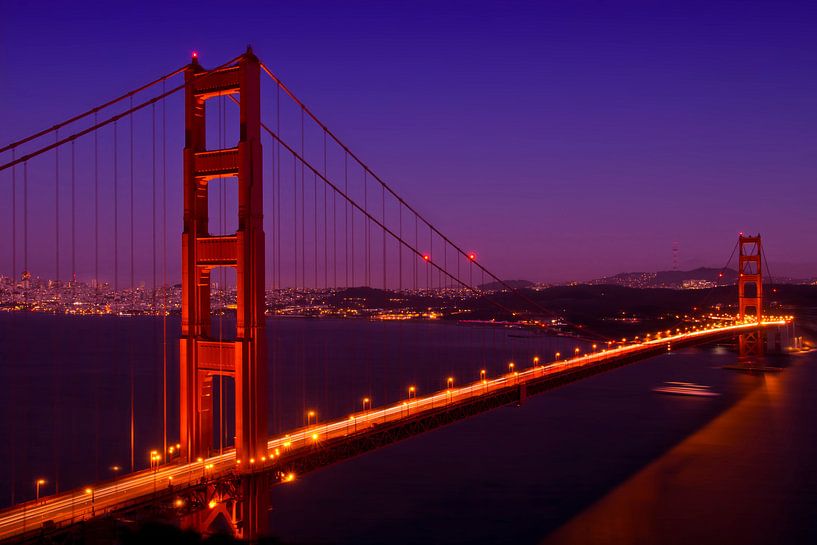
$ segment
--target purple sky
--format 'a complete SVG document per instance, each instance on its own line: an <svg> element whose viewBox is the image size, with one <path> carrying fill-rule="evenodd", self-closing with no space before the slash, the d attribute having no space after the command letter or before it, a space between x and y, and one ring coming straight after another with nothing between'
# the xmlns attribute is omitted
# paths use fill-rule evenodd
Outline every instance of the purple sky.
<svg viewBox="0 0 817 545"><path fill-rule="evenodd" d="M678 241L681 268L725 263L738 231L762 232L774 274L817 276L817 8L810 2L693 2L495 2L333 2L190 3L145 1L117 6L112 2L0 2L0 145L41 129L185 63L194 49L209 67L241 53L248 43L369 164L455 241L479 252L480 259L502 276L547 281L591 278L623 271L672 268L672 242ZM1 173L2 199L6 199L8 173Z"/></svg>

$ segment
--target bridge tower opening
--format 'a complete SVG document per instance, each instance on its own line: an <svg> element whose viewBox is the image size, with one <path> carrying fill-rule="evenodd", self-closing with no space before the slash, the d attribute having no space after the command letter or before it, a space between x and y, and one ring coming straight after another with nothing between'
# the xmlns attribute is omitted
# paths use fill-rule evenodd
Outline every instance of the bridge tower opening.
<svg viewBox="0 0 817 545"><path fill-rule="evenodd" d="M260 459L266 452L267 428L267 364L265 334L264 239L263 222L260 84L260 62L249 48L236 64L209 71L203 69L195 56L185 71L184 211L182 242L182 327L180 343L180 439L183 457L190 461L213 453L213 379L221 375L232 377L235 383L235 447L238 460ZM236 334L234 340L224 341L211 337L210 275L216 267L234 267L236 271ZM206 149L205 102L209 99L228 95L240 97L239 133L237 147L211 150ZM211 235L208 226L208 182L218 178L238 180L238 228L234 234ZM239 466L249 471L249 464L245 463Z"/></svg>
<svg viewBox="0 0 817 545"><path fill-rule="evenodd" d="M748 236L741 233L739 237L739 258L738 283L739 321L756 321L759 325L762 320L762 248L760 235ZM757 356L762 354L764 349L763 336L759 327L758 329L739 335L739 351L741 356Z"/></svg>

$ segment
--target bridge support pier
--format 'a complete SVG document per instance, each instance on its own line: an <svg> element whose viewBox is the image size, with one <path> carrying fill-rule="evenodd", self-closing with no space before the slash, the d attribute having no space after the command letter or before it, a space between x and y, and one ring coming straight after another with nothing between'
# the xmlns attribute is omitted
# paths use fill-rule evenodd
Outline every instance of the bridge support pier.
<svg viewBox="0 0 817 545"><path fill-rule="evenodd" d="M204 495L196 498L196 502L200 507L179 518L182 529L190 529L204 536L226 534L236 538L252 542L269 534L269 514L271 503L270 496L272 483L269 476L264 474L247 474L241 476L229 486L209 484Z"/></svg>

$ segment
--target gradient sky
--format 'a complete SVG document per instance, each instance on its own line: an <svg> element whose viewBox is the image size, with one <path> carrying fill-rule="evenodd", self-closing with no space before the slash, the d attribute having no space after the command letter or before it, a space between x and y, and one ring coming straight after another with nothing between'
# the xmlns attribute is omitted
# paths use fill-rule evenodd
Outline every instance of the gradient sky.
<svg viewBox="0 0 817 545"><path fill-rule="evenodd" d="M723 265L739 231L762 232L773 273L817 277L817 6L811 2L297 2L43 2L0 1L0 145L40 129L184 64L194 49L210 67L241 53L248 43L360 156L453 239L479 252L480 259L503 276L544 281L591 278L623 271L671 269L673 241L678 241L681 268Z"/></svg>

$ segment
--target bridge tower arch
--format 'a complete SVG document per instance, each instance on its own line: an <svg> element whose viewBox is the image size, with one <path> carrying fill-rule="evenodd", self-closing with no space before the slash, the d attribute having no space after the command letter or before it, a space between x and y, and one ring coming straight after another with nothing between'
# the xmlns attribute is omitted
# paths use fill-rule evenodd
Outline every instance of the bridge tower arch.
<svg viewBox="0 0 817 545"><path fill-rule="evenodd" d="M762 247L760 235L749 236L742 233L739 236L738 299L739 303L739 318L741 322L754 321L760 324L762 317L763 286L762 281ZM764 349L762 332L758 326L758 329L739 335L739 350L741 356L756 356L762 354Z"/></svg>
<svg viewBox="0 0 817 545"><path fill-rule="evenodd" d="M182 239L182 317L180 347L180 440L183 457L189 460L210 455L213 450L213 378L223 374L235 380L235 447L238 460L260 459L266 452L267 428L267 366L265 332L264 248L260 103L260 62L249 48L236 64L209 71L202 68L195 56L185 72L184 221ZM218 267L236 268L236 336L234 340L220 341L211 337L210 271ZM206 149L205 102L209 99L226 95L240 96L240 132L236 147L213 150ZM211 235L208 228L208 182L218 178L237 178L238 192L238 231L228 235ZM241 465L249 472L249 462Z"/></svg>

